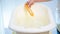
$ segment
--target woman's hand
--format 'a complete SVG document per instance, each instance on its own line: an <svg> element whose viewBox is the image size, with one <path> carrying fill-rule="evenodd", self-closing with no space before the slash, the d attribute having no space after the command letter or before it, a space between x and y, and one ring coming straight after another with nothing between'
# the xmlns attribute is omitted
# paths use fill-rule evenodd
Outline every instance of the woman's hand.
<svg viewBox="0 0 60 34"><path fill-rule="evenodd" d="M31 6L32 5L36 2L44 2L49 0L28 0L28 2L27 2L30 8Z"/></svg>

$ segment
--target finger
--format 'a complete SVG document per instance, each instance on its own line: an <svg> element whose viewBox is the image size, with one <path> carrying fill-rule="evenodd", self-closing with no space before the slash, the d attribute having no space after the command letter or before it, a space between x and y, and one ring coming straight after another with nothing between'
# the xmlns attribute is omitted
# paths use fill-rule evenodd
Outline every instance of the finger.
<svg viewBox="0 0 60 34"><path fill-rule="evenodd" d="M26 2L29 4L30 2L30 0Z"/></svg>
<svg viewBox="0 0 60 34"><path fill-rule="evenodd" d="M31 5L35 4L33 3L35 2L31 0L28 5L29 5L30 8L31 6Z"/></svg>

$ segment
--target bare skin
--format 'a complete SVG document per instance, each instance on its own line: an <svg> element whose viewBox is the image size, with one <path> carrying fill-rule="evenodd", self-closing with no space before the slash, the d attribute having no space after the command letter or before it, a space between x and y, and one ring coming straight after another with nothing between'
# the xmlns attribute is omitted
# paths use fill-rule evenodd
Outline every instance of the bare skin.
<svg viewBox="0 0 60 34"><path fill-rule="evenodd" d="M30 8L31 6L32 5L37 2L45 2L49 0L28 0L28 2L27 2Z"/></svg>

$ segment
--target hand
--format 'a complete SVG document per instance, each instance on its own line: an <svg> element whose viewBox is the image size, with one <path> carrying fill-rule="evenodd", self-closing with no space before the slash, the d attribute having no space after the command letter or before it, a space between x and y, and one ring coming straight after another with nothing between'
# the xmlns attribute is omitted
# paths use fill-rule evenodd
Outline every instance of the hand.
<svg viewBox="0 0 60 34"><path fill-rule="evenodd" d="M49 0L28 0L28 2L27 2L30 8L31 6L32 5L36 2L44 2Z"/></svg>

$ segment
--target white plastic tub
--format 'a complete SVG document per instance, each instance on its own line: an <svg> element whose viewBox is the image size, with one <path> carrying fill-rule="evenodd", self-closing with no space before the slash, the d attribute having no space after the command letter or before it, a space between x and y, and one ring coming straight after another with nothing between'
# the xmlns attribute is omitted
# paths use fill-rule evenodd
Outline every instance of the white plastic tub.
<svg viewBox="0 0 60 34"><path fill-rule="evenodd" d="M19 10L17 11L21 11L20 8L22 7L23 9L24 4L20 5L19 7L15 9L13 15L12 13L12 17L10 21L9 28L17 32L21 32L28 33L36 33L49 31L54 28L56 27L54 19L52 13L51 9L45 5L38 3L36 3L36 5L40 5L47 8L48 12L49 19L50 21L48 25L44 26L40 26L40 28L24 28L24 26L19 26L14 23L17 22L12 19L16 19L14 17L16 16L14 16L16 11ZM23 15L22 12L21 14ZM38 8L37 7L37 9L38 9ZM23 11L23 10L22 9L22 11Z"/></svg>

